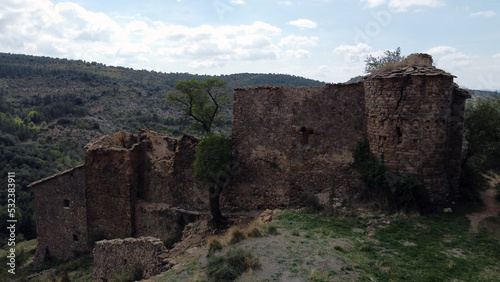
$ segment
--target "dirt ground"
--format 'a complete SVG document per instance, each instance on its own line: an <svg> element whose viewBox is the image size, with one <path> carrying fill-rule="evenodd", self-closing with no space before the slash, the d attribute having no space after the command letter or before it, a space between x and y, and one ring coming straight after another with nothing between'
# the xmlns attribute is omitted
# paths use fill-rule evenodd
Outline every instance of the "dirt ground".
<svg viewBox="0 0 500 282"><path fill-rule="evenodd" d="M484 209L480 212L467 215L467 218L471 221L470 232L477 233L479 230L479 226L488 218L497 217L500 212L500 204L496 198L497 192L494 188L496 184L500 182L500 176L496 175L498 176L490 178L490 189L481 192L481 196L483 200L484 205Z"/></svg>

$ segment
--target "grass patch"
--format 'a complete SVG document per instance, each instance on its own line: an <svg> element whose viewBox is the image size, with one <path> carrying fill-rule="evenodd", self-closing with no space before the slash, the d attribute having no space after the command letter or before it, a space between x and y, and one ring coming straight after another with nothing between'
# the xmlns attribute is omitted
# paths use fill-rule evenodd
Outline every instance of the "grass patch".
<svg viewBox="0 0 500 282"><path fill-rule="evenodd" d="M238 243L246 239L246 236L240 228L236 226L233 226L228 230L229 242L230 245Z"/></svg>
<svg viewBox="0 0 500 282"><path fill-rule="evenodd" d="M208 240L208 252L209 254L213 254L214 252L222 250L223 247L222 244L218 238L214 236L211 236Z"/></svg>
<svg viewBox="0 0 500 282"><path fill-rule="evenodd" d="M334 257L352 261L343 267L342 271L361 273L358 280L395 281L500 281L500 267L498 260L500 253L500 245L492 232L485 229L476 234L468 233L470 221L464 216L472 211L471 207L465 206L454 206L454 213L448 214L437 214L421 216L415 215L374 216L333 218L318 214L313 214L291 211L285 211L277 219L281 227L289 230L291 234L298 236L302 231L306 231L305 236L301 237L301 243L312 242L321 234L328 233L331 238L338 238L350 243L354 247L348 251L342 246L332 244L331 248L336 251ZM390 223L380 225L370 234L353 232L356 228L367 229L367 222L383 222L390 218ZM303 277L312 281L311 277ZM293 220L293 225L288 223Z"/></svg>
<svg viewBox="0 0 500 282"><path fill-rule="evenodd" d="M255 269L260 267L260 264L258 260L254 258L252 254L248 251L240 249L230 249L225 255L217 256L212 256L208 258L207 265L207 275L210 281L233 281L246 271L250 269Z"/></svg>
<svg viewBox="0 0 500 282"><path fill-rule="evenodd" d="M130 282L137 281L142 279L142 271L140 266L138 265L137 265L129 269L124 270L119 273L114 275L110 280L112 282Z"/></svg>

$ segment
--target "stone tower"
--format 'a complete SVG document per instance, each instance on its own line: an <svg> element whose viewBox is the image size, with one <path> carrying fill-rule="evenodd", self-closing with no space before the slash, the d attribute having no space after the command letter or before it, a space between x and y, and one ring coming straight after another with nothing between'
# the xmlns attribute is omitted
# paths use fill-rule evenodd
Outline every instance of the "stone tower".
<svg viewBox="0 0 500 282"><path fill-rule="evenodd" d="M453 76L432 66L432 58L425 54L414 54L407 58L407 64L377 73L367 77L365 81L365 95L367 118L367 137L370 144L371 151L378 156L391 171L405 172L418 175L425 185L431 202L438 206L453 200L457 196L460 173L461 143L463 130L463 117L465 105L465 100L470 96L467 92L459 89L453 81Z"/></svg>

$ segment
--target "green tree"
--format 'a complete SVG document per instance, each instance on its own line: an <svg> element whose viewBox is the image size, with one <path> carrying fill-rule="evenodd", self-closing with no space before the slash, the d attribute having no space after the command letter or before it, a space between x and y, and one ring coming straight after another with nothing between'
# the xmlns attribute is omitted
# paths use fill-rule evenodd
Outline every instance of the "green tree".
<svg viewBox="0 0 500 282"><path fill-rule="evenodd" d="M210 206L210 210L215 224L219 227L225 225L226 221L221 212L219 200L221 191L230 184L231 176L235 176L237 168L232 161L232 154L229 139L223 136L210 134L206 136L199 142L195 156L194 167L194 179L202 184L209 191Z"/></svg>
<svg viewBox="0 0 500 282"><path fill-rule="evenodd" d="M405 58L405 56L401 56L401 51L399 46L395 51L387 50L384 52L384 56L374 57L370 55L365 58L365 71L366 73L370 73L380 68L380 67L389 63L395 63L403 61Z"/></svg>
<svg viewBox="0 0 500 282"><path fill-rule="evenodd" d="M465 129L465 139L467 144L463 161L464 165L468 163L472 166L484 171L489 170L493 170L500 173L500 95L493 95L487 98L480 98L470 102L467 106L465 114L465 121L464 125Z"/></svg>
<svg viewBox="0 0 500 282"><path fill-rule="evenodd" d="M227 83L217 78L210 78L202 81L198 81L194 79L181 81L178 81L175 86L177 92L168 94L168 100L176 105L181 107L184 115L191 118L194 122L192 126L193 129L202 131L206 134L212 133L215 122L220 120L221 109L228 105L229 97L226 89Z"/></svg>

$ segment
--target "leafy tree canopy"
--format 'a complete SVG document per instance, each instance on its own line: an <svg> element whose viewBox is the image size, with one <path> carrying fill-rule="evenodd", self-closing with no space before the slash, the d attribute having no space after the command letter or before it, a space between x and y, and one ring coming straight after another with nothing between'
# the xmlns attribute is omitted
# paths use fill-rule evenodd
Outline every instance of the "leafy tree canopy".
<svg viewBox="0 0 500 282"><path fill-rule="evenodd" d="M215 123L220 120L220 113L222 108L228 105L229 97L227 90L227 83L217 78L209 78L202 81L198 81L194 79L181 81L178 81L175 86L176 93L172 93L168 95L168 100L181 107L184 115L191 118L194 122L192 125L193 129L202 131L207 134L211 134Z"/></svg>
<svg viewBox="0 0 500 282"><path fill-rule="evenodd" d="M389 63L397 63L403 61L405 58L405 56L401 56L401 51L399 46L395 51L387 50L384 52L384 56L374 57L370 55L365 58L365 71L366 73L370 73Z"/></svg>
<svg viewBox="0 0 500 282"><path fill-rule="evenodd" d="M467 143L464 162L470 161L472 166L476 167L481 170L493 170L500 173L500 95L491 95L490 97L477 99L471 102L467 105L465 117L465 136Z"/></svg>
<svg viewBox="0 0 500 282"><path fill-rule="evenodd" d="M210 208L214 223L218 226L224 226L226 222L220 210L219 196L222 191L229 183L232 172L230 163L232 155L229 139L223 136L210 134L202 139L198 145L195 157L194 166L194 179L206 187L209 193Z"/></svg>

